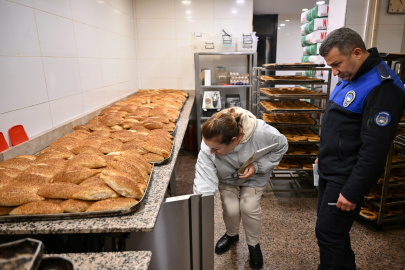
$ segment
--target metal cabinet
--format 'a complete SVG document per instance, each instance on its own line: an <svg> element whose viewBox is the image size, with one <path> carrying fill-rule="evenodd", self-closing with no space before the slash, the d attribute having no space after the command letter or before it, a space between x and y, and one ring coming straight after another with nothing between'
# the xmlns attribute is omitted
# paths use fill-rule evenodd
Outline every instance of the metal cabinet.
<svg viewBox="0 0 405 270"><path fill-rule="evenodd" d="M208 117L204 117L202 114L202 103L203 91L208 91L213 90L222 92L220 94L232 92L232 90L242 89L246 89L246 109L251 111L252 89L252 79L253 67L256 66L257 60L257 53L230 52L226 52L222 53L194 53L195 63L195 82L196 100L195 104L197 113L197 139L198 151L200 150L201 140L202 140L201 133L201 126L203 122L210 118ZM200 78L199 78L201 66L200 65L200 58L210 56L217 56L234 57L240 55L245 55L247 58L246 66L247 64L247 72L249 75L249 85L228 85L230 86L217 85L205 86L201 85Z"/></svg>

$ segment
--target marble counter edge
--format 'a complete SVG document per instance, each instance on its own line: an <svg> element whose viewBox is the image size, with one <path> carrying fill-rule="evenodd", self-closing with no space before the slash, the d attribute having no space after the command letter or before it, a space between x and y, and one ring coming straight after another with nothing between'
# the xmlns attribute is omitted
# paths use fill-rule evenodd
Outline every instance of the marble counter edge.
<svg viewBox="0 0 405 270"><path fill-rule="evenodd" d="M56 256L60 257L64 257L69 259L76 263L78 270L90 270L107 269L105 270L116 269L119 265L119 269L126 270L126 269L131 270L135 269L138 270L145 270L149 267L152 255L152 251L127 251L123 252L111 252L89 253L79 253L51 254L47 254L43 255L43 258L47 258Z"/></svg>

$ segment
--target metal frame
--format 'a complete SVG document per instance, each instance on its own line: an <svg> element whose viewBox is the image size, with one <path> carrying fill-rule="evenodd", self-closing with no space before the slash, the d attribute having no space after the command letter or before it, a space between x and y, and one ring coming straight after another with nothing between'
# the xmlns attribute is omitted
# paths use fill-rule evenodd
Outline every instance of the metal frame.
<svg viewBox="0 0 405 270"><path fill-rule="evenodd" d="M319 110L272 110L270 111L260 109L264 107L260 103L261 100L270 100L275 99L294 100L301 99L322 100L322 107L326 106L326 100L329 99L331 87L330 85L332 73L331 68L321 67L300 67L296 66L292 67L284 66L280 66L276 67L261 67L253 68L254 77L252 82L255 96L255 100L252 99L252 105L251 103L252 112L257 116L261 116L263 112L282 113L306 113L310 114L317 113L321 114L320 120L321 122L324 110L323 108L319 108ZM295 168L297 169L291 168L286 170L275 170L272 174L270 181L270 184L273 192L306 192L317 192L317 188L311 189L305 189L297 182L300 180L305 180L309 181L313 179L306 173L305 177L301 174L312 169ZM316 71L323 70L328 71L328 79L326 82L297 80L269 81L265 81L260 78L262 72L271 71L304 71L306 70L312 70L312 77L315 76ZM274 96L264 93L259 89L266 87L265 85L272 87L285 84L292 85L290 84L311 85L311 90L315 89L314 85L327 85L326 93L291 95L274 95ZM294 189L274 189L273 186L272 180L293 181L299 188L298 190ZM321 124L310 125L300 124L293 124L281 123L283 124L272 123L271 125L275 127L316 127L320 128ZM287 155L284 157L295 158L300 158L304 157L313 158L318 155L306 154L308 155ZM293 145L300 144L316 143L317 142L294 142ZM275 174L289 174L289 177L276 177ZM294 174L298 174L299 176L295 178ZM263 94L266 98L261 98Z"/></svg>
<svg viewBox="0 0 405 270"><path fill-rule="evenodd" d="M222 89L227 89L246 88L248 93L247 92L246 105L248 110L252 111L251 105L253 96L252 95L253 69L257 64L257 53L233 52L220 52L216 53L194 53L195 65L195 81L196 101L195 103L197 115L197 142L198 152L200 148L202 138L201 131L202 120L207 120L207 117L202 117L202 89L218 89L219 91ZM214 56L217 55L230 55L228 56L237 55L247 55L247 64L249 76L250 85L239 85L223 86L219 85L205 86L200 85L199 73L200 67L200 56Z"/></svg>
<svg viewBox="0 0 405 270"><path fill-rule="evenodd" d="M384 217L385 208L388 206L405 205L405 198L399 197L403 199L402 200L391 202L387 202L387 197L388 187L403 186L403 184L399 184L394 182L389 182L390 175L391 173L391 169L396 168L405 168L405 163L396 164L392 164L392 158L394 150L394 145L392 144L389 152L387 157L384 175L384 180L382 184L382 191L381 198L379 198L379 203L375 200L366 198L366 200L370 202L377 207L379 207L379 211L377 219L372 220L367 218L360 216L367 220L374 222L378 225L382 225L384 224L402 220L405 220L405 213L400 214L392 217Z"/></svg>

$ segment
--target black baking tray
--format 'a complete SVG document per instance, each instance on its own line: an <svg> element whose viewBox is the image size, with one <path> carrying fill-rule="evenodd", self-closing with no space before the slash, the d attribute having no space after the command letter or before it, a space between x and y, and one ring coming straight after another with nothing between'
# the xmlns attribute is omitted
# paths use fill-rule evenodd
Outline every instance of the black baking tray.
<svg viewBox="0 0 405 270"><path fill-rule="evenodd" d="M138 210L147 194L151 185L151 182L154 180L153 175L154 171L154 167L152 167L152 171L149 176L149 180L143 196L138 202L138 203L127 209L115 210L92 212L68 213L51 214L37 215L26 215L12 216L8 215L0 216L0 223L11 222L38 221L51 220L77 219L82 218L90 218L107 217L123 215L129 214L134 212Z"/></svg>
<svg viewBox="0 0 405 270"><path fill-rule="evenodd" d="M24 239L15 241L0 245L0 269L31 270L37 270L40 264L41 260L44 250L44 246L42 242L38 240L29 238Z"/></svg>
<svg viewBox="0 0 405 270"><path fill-rule="evenodd" d="M53 256L48 256L42 259L41 263L39 266L38 270L78 270L78 268L75 262L68 258L60 256L56 256L52 255Z"/></svg>

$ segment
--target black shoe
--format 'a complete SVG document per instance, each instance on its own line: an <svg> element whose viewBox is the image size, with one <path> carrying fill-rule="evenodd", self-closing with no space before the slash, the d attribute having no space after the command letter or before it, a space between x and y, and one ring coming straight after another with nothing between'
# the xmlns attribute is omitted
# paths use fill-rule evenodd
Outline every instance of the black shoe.
<svg viewBox="0 0 405 270"><path fill-rule="evenodd" d="M255 245L257 246L252 246L248 245L249 252L250 256L249 265L253 270L261 269L263 266L263 258L262 253L260 248L260 244Z"/></svg>
<svg viewBox="0 0 405 270"><path fill-rule="evenodd" d="M215 253L220 254L221 254L229 250L231 245L239 240L239 235L232 236L229 236L225 233L218 241L215 247Z"/></svg>

